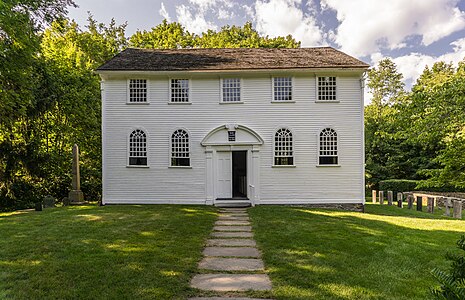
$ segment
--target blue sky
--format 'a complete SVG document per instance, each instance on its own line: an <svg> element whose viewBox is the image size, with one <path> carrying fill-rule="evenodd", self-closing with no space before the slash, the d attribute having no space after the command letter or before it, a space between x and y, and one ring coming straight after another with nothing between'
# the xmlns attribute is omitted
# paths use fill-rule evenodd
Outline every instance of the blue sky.
<svg viewBox="0 0 465 300"><path fill-rule="evenodd" d="M70 10L70 17L82 25L86 24L87 14L89 10L99 22L108 23L113 16L119 24L128 21L127 34L130 35L137 30L149 29L160 23L164 18L182 23L190 32L199 33L208 29L219 29L225 25L242 25L247 21L251 21L256 29L263 35L274 36L292 34L294 38L301 41L303 47L322 46L333 46L374 66L382 57L391 57L396 63L408 86L417 79L426 65L430 65L439 60L456 63L465 57L465 0L272 0L248 0L242 1L218 0L74 0L80 8Z"/></svg>

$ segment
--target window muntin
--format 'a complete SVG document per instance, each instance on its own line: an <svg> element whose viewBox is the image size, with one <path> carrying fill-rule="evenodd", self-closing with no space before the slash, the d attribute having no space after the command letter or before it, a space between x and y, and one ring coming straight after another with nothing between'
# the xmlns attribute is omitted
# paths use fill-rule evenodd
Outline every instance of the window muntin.
<svg viewBox="0 0 465 300"><path fill-rule="evenodd" d="M144 131L139 129L136 129L130 134L129 139L129 165L136 165L147 166L147 140L146 135Z"/></svg>
<svg viewBox="0 0 465 300"><path fill-rule="evenodd" d="M293 154L293 139L292 132L288 129L282 128L277 130L275 134L274 145L274 165L294 165Z"/></svg>
<svg viewBox="0 0 465 300"><path fill-rule="evenodd" d="M170 84L171 98L171 102L174 103L184 103L189 102L189 79L171 79Z"/></svg>
<svg viewBox="0 0 465 300"><path fill-rule="evenodd" d="M338 165L338 151L337 138L337 134L335 130L331 128L325 128L320 132L319 137L319 165Z"/></svg>
<svg viewBox="0 0 465 300"><path fill-rule="evenodd" d="M145 79L130 79L129 82L129 102L132 103L142 103L147 102L147 80Z"/></svg>
<svg viewBox="0 0 465 300"><path fill-rule="evenodd" d="M240 102L241 100L241 82L240 78L226 78L222 79L222 101L225 102Z"/></svg>
<svg viewBox="0 0 465 300"><path fill-rule="evenodd" d="M186 131L182 129L177 129L179 130L174 131L171 137L171 166L190 166L190 161L189 140L189 136Z"/></svg>
<svg viewBox="0 0 465 300"><path fill-rule="evenodd" d="M332 76L328 76L324 77L318 77L318 101L335 101L337 100L336 95L336 77Z"/></svg>
<svg viewBox="0 0 465 300"><path fill-rule="evenodd" d="M273 77L273 100L278 102L283 101L292 101L292 77Z"/></svg>

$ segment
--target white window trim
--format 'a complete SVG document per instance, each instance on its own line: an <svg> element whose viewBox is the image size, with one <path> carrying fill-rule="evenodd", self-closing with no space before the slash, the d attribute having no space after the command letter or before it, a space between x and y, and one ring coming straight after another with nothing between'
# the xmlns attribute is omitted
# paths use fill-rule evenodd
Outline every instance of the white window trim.
<svg viewBox="0 0 465 300"><path fill-rule="evenodd" d="M240 77L221 77L220 80L220 104L239 104L244 103L243 96L243 79ZM223 80L226 79L239 79L240 89L240 101L224 101L223 96Z"/></svg>
<svg viewBox="0 0 465 300"><path fill-rule="evenodd" d="M192 155L191 148L191 135L190 131L183 127L177 127L173 129L172 129L169 135L169 139L168 146L169 144L168 159L168 168L177 169L192 169L192 160L191 153ZM172 137L173 133L178 130L184 130L188 135L189 141L188 146L189 162L189 166L174 166L171 164L172 154Z"/></svg>
<svg viewBox="0 0 465 300"><path fill-rule="evenodd" d="M272 96L271 103L295 103L295 87L294 89L295 83L294 76L281 75L277 75L275 76L271 76L271 80ZM287 101L281 100L275 100L274 83L274 78L282 78L285 77L291 78L291 90L292 100L285 100Z"/></svg>
<svg viewBox="0 0 465 300"><path fill-rule="evenodd" d="M317 142L316 161L316 167L320 167L324 168L329 167L341 167L340 160L341 147L340 146L340 135L339 131L336 127L329 125L327 126L321 127L318 131L316 135ZM336 132L337 136L337 155L338 163L336 164L321 164L319 163L320 153L320 132L326 128L330 128L334 130Z"/></svg>
<svg viewBox="0 0 465 300"><path fill-rule="evenodd" d="M168 82L169 91L168 100L168 104L171 105L188 105L192 104L191 95L191 87L192 89L191 81L192 81L190 77L186 76L180 76L176 77L169 77ZM188 81L188 101L186 102L172 102L171 100L172 92L171 81L177 79L187 79Z"/></svg>
<svg viewBox="0 0 465 300"><path fill-rule="evenodd" d="M149 150L149 135L146 129L142 127L132 127L126 136L127 143L126 154L126 168L150 168ZM130 161L130 135L136 130L140 130L144 132L146 136L146 151L147 165L131 165L129 161Z"/></svg>
<svg viewBox="0 0 465 300"><path fill-rule="evenodd" d="M147 78L128 78L126 81L126 104L131 105L146 105L150 104L150 80ZM130 102L130 80L134 80L137 79L142 79L146 80L146 89L147 89L146 93L147 97L146 102Z"/></svg>
<svg viewBox="0 0 465 300"><path fill-rule="evenodd" d="M272 137L272 162L271 167L274 168L296 168L296 166L295 161L296 163L295 154L295 137L294 132L290 127L286 126L281 126L274 128L274 129ZM293 155L292 156L293 160L293 164L291 165L276 165L275 162L275 145L276 147L275 140L275 135L278 129L286 129L290 131L292 135L292 151Z"/></svg>
<svg viewBox="0 0 465 300"><path fill-rule="evenodd" d="M333 74L319 74L315 76L315 103L340 103L339 96L339 77ZM318 77L335 77L336 83L336 100L319 100Z"/></svg>

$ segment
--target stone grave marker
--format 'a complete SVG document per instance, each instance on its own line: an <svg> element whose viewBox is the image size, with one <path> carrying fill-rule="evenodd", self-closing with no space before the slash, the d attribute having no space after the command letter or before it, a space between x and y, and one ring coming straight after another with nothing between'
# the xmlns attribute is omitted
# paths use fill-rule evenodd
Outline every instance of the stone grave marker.
<svg viewBox="0 0 465 300"><path fill-rule="evenodd" d="M383 191L379 191L379 199L380 205L383 205L384 203L384 193Z"/></svg>
<svg viewBox="0 0 465 300"><path fill-rule="evenodd" d="M423 197L421 196L417 196L417 211L422 211Z"/></svg>
<svg viewBox="0 0 465 300"><path fill-rule="evenodd" d="M391 206L393 205L393 191L387 191L387 195L388 205Z"/></svg>
<svg viewBox="0 0 465 300"><path fill-rule="evenodd" d="M408 209L412 209L413 207L414 200L414 196L412 194L408 194L407 199L408 205Z"/></svg>
<svg viewBox="0 0 465 300"><path fill-rule="evenodd" d="M372 203L376 203L377 193L377 191L376 190L372 190Z"/></svg>
<svg viewBox="0 0 465 300"><path fill-rule="evenodd" d="M428 213L434 213L434 198L432 197L428 197L427 200L427 209Z"/></svg>
<svg viewBox="0 0 465 300"><path fill-rule="evenodd" d="M453 218L461 219L462 217L462 201L458 199L454 199L453 204Z"/></svg>
<svg viewBox="0 0 465 300"><path fill-rule="evenodd" d="M84 197L83 193L80 189L80 178L79 155L79 149L77 145L78 144L74 144L72 152L73 156L72 169L72 189L69 193L68 196L70 204L79 204L83 203L84 199Z"/></svg>
<svg viewBox="0 0 465 300"><path fill-rule="evenodd" d="M403 194L400 192L398 192L397 195L397 206L401 208L403 207Z"/></svg>
<svg viewBox="0 0 465 300"><path fill-rule="evenodd" d="M452 206L452 203L451 198L447 197L445 198L444 199L445 212L444 215L446 216L450 216L450 210Z"/></svg>

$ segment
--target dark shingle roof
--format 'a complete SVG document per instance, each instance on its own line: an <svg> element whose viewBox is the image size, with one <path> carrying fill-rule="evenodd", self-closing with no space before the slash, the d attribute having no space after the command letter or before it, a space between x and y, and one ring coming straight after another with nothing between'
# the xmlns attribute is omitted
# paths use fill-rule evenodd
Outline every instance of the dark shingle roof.
<svg viewBox="0 0 465 300"><path fill-rule="evenodd" d="M223 49L168 49L170 50L128 48L120 53L98 68L98 71L116 70L135 71L183 71L206 70L212 71L216 70L269 69L325 68L369 68L367 64L342 52L329 47L319 47L315 48L298 48L294 49L282 48L245 48Z"/></svg>

